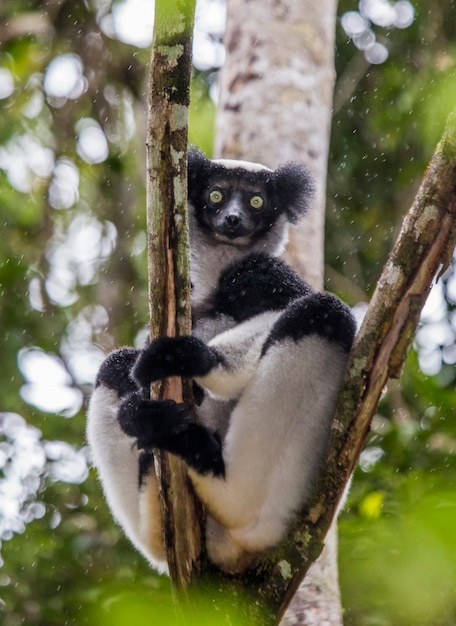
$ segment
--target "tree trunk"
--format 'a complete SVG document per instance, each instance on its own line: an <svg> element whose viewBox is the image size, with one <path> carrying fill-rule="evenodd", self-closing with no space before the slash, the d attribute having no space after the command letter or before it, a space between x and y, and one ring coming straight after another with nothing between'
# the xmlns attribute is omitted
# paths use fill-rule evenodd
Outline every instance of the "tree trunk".
<svg viewBox="0 0 456 626"><path fill-rule="evenodd" d="M302 162L308 166L316 182L316 193L312 209L300 225L293 227L290 237L290 261L297 271L317 288L323 285L323 235L326 189L327 165L335 74L334 63L336 0L324 0L318 3L318 11L311 0L229 0L225 39L227 58L222 70L215 153L226 158L241 158L260 162L271 167L290 160Z"/></svg>
<svg viewBox="0 0 456 626"><path fill-rule="evenodd" d="M177 0L156 0L149 94L149 113L147 139L147 163L148 167L147 188L148 259L150 319L151 339L161 336L176 336L191 333L190 284L187 208L187 127L191 69L191 55L194 9L194 0L186 0L185 4ZM155 464L160 486L160 496L166 549L171 578L176 588L185 589L198 567L201 548L201 508L195 497L187 475L185 464L176 457L164 452L154 451ZM172 378L153 386L152 397L163 399L171 398L178 402L192 403L190 383L185 384L178 378Z"/></svg>
<svg viewBox="0 0 456 626"><path fill-rule="evenodd" d="M336 0L324 0L318 4L318 11L311 0L229 0L225 40L227 58L222 70L215 150L217 156L257 161L271 167L290 160L302 162L308 166L316 183L316 192L312 208L300 224L291 228L287 259L305 279L318 289L323 286L324 253L323 249L327 167L332 111L333 90L335 77L334 63ZM337 528L335 523L328 533L325 549L309 571L283 620L283 624L313 624L337 626L342 624L337 565Z"/></svg>

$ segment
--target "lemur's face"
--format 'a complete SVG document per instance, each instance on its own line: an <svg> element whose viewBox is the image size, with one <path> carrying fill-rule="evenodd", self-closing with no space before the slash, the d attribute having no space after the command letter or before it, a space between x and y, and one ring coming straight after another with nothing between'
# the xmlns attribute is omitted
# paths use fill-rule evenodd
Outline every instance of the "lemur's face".
<svg viewBox="0 0 456 626"><path fill-rule="evenodd" d="M243 161L225 160L208 160L199 150L191 149L189 153L188 170L188 190L189 204L201 229L216 240L237 245L248 245L273 229L279 217L284 215L286 220L281 220L279 228L284 229L286 221L295 222L305 211L312 187L309 175L303 166L295 164L288 164L274 171L262 165Z"/></svg>
<svg viewBox="0 0 456 626"><path fill-rule="evenodd" d="M249 239L254 235L265 230L275 219L273 211L277 211L266 185L250 182L239 172L237 176L229 175L211 177L202 191L198 208L198 217L201 223L214 233L217 239L235 243L240 243Z"/></svg>

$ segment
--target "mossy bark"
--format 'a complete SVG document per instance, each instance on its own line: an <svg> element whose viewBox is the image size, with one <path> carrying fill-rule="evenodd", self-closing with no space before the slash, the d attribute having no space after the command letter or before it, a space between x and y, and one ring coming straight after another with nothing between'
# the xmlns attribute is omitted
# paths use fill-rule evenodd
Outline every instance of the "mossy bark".
<svg viewBox="0 0 456 626"><path fill-rule="evenodd" d="M150 75L148 132L147 143L148 189L147 199L150 324L151 338L162 336L177 336L191 333L190 287L187 206L187 125L190 87L192 38L195 1L191 0L155 0L155 22ZM195 498L183 463L171 455L156 451L156 469L161 485L160 489L165 540L171 578L177 588L185 588L198 568L201 542L201 510ZM192 404L191 389L179 379L173 378L153 387L152 393L155 398L170 398Z"/></svg>

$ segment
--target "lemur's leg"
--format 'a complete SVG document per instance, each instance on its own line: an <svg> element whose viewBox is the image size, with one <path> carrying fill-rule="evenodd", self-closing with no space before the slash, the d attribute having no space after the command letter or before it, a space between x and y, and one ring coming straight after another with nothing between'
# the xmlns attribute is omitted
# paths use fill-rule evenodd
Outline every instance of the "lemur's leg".
<svg viewBox="0 0 456 626"><path fill-rule="evenodd" d="M354 321L347 307L328 294L315 294L295 301L282 314L273 327L266 342L255 374L241 396L231 415L229 429L224 443L225 479L206 476L190 471L196 489L214 519L208 522L207 545L210 558L226 571L237 571L246 565L246 553L260 552L280 541L294 515L304 504L310 495L327 448L335 404L354 334Z"/></svg>
<svg viewBox="0 0 456 626"><path fill-rule="evenodd" d="M98 374L96 386L91 398L88 411L87 438L91 448L94 464L98 471L108 503L115 517L131 541L149 560L157 570L163 572L167 571L167 566L162 534L157 485L151 455L138 450L133 439L125 434L118 421L118 411L123 398L135 392L136 386L129 375L139 352L132 349L121 349L109 355L103 363Z"/></svg>

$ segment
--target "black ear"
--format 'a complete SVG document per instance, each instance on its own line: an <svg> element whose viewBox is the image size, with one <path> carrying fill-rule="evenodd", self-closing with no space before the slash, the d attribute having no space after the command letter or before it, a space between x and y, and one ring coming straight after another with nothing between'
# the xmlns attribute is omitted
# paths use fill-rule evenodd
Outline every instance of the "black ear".
<svg viewBox="0 0 456 626"><path fill-rule="evenodd" d="M137 390L137 386L130 375L132 368L138 357L139 351L132 348L121 348L109 354L102 363L98 372L96 380L96 386L103 384L109 388L118 391L119 398L133 391Z"/></svg>
<svg viewBox="0 0 456 626"><path fill-rule="evenodd" d="M208 165L210 164L210 160L195 146L191 145L193 146L189 146L187 155L188 161L188 178L197 177L202 171L206 170Z"/></svg>
<svg viewBox="0 0 456 626"><path fill-rule="evenodd" d="M299 219L307 210L315 190L312 178L308 169L302 165L291 161L275 170L274 175L275 190L277 195L278 206L285 212L290 222L296 223Z"/></svg>
<svg viewBox="0 0 456 626"><path fill-rule="evenodd" d="M189 146L188 151L188 191L189 199L193 201L195 200L194 195L200 193L205 186L211 165L211 161L195 146Z"/></svg>

